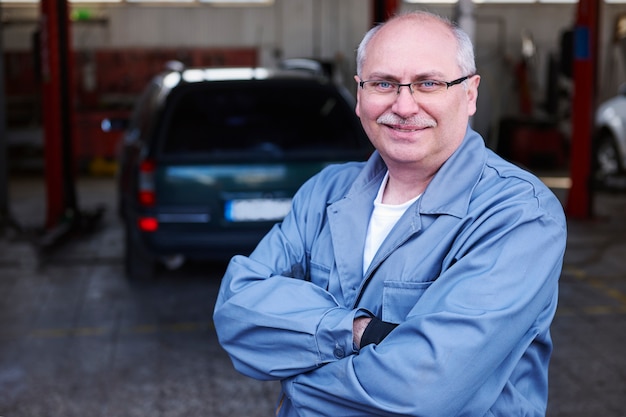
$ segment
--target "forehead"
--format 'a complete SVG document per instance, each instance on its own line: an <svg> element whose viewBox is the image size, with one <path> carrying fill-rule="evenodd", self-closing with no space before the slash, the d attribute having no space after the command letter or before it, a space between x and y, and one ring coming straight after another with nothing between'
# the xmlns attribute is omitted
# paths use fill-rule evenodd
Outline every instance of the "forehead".
<svg viewBox="0 0 626 417"><path fill-rule="evenodd" d="M441 22L431 18L417 17L396 20L388 23L376 33L369 43L363 68L364 74L379 73L385 73L400 76L414 76L418 74L437 74L451 76L458 72L457 53L457 41L449 28Z"/></svg>

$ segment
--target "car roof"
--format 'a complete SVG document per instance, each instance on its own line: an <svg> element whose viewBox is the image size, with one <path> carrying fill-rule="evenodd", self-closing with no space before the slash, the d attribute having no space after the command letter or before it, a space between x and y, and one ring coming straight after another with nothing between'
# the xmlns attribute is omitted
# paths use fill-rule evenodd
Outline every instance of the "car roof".
<svg viewBox="0 0 626 417"><path fill-rule="evenodd" d="M325 77L300 69L272 69L261 67L210 67L208 68L188 68L172 70L165 72L160 75L163 85L167 88L173 88L180 84L198 83L210 81L240 81L257 80L280 79L303 79L324 81L328 81Z"/></svg>

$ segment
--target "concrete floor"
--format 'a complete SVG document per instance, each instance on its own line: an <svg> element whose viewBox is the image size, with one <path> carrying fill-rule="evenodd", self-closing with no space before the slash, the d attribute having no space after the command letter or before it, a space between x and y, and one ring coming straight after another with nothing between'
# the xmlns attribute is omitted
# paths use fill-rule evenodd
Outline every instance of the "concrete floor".
<svg viewBox="0 0 626 417"><path fill-rule="evenodd" d="M86 209L102 204L107 208L97 230L75 238L47 256L40 256L28 238L33 235L5 230L0 237L0 416L10 417L201 416L271 416L278 388L275 383L259 382L238 375L217 343L211 322L211 314L224 264L187 265L177 271L162 271L153 284L130 284L124 277L122 258L122 230L116 217L113 180L109 178L81 178L77 187L80 206ZM626 193L597 195L595 203L597 217L589 221L571 221L565 265L562 276L560 306L553 328L555 347L551 368L549 417L622 417L626 416L626 257ZM18 223L28 232L44 223L45 191L40 177L12 178L10 192L11 211Z"/></svg>

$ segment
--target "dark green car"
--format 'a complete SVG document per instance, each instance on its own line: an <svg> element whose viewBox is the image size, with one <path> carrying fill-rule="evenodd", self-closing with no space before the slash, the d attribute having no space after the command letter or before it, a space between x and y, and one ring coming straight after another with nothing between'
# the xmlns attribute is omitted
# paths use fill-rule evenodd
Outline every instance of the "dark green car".
<svg viewBox="0 0 626 417"><path fill-rule="evenodd" d="M274 71L258 68L231 68L227 69L179 69L161 74L152 81L138 102L124 137L119 164L119 209L125 224L126 264L128 276L135 279L152 277L155 266L160 262L171 267L179 265L184 259L225 260L236 254L248 254L269 229L288 213L293 195L303 182L329 164L366 159L372 150L355 113L353 97L327 78L300 71Z"/></svg>

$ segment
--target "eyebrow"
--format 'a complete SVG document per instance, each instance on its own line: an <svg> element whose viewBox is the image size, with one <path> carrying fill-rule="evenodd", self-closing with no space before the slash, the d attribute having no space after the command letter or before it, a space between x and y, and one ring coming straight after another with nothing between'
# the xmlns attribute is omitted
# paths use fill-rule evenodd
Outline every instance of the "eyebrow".
<svg viewBox="0 0 626 417"><path fill-rule="evenodd" d="M434 71L427 72L416 74L412 77L413 82L424 80L433 80L444 79L445 77L441 72ZM374 72L370 75L369 79L378 79L392 81L400 82L400 79L394 75L382 72Z"/></svg>

